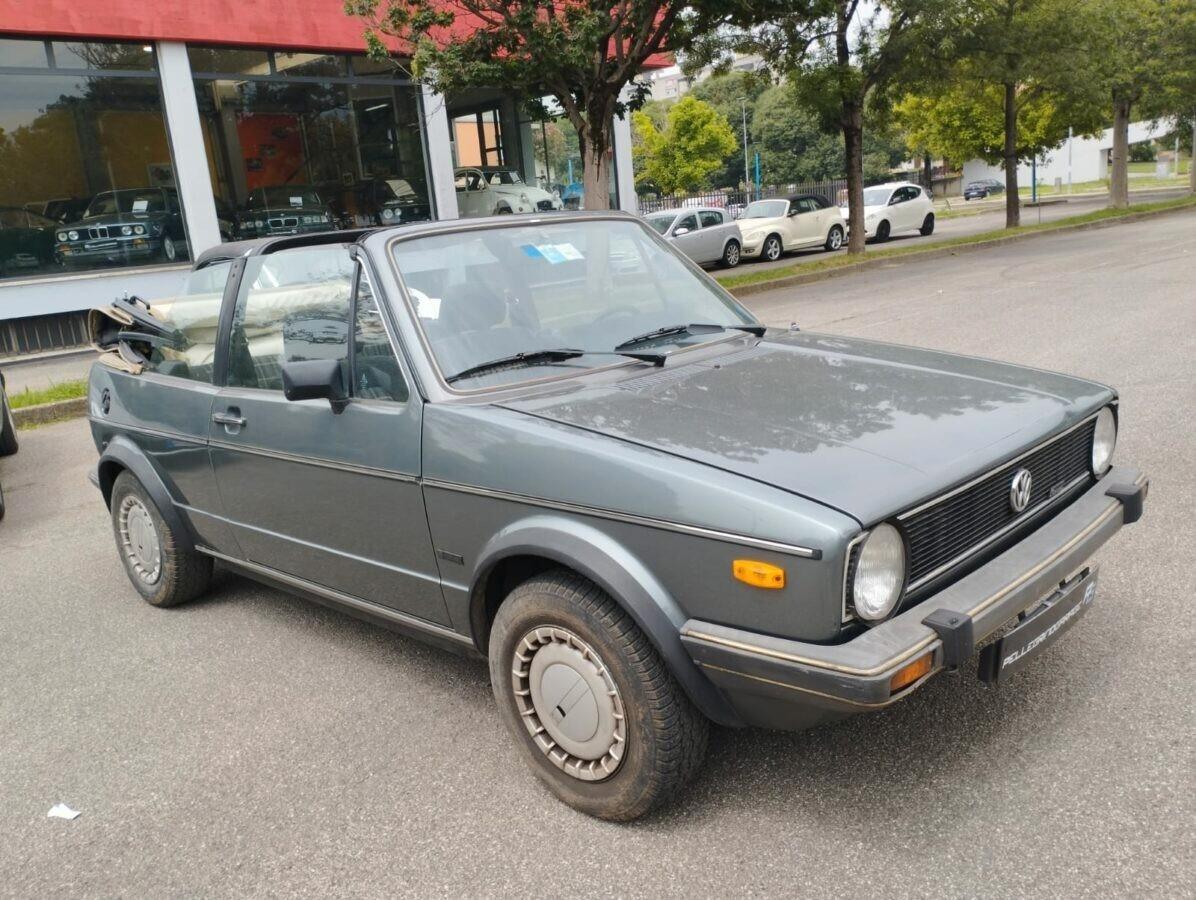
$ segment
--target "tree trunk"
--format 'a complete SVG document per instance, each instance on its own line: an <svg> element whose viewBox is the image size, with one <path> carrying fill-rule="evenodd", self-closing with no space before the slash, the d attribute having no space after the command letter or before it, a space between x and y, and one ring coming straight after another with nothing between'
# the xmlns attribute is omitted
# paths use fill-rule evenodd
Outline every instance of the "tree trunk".
<svg viewBox="0 0 1196 900"><path fill-rule="evenodd" d="M930 154L926 153L923 158L924 186L930 194L933 190L933 162Z"/></svg>
<svg viewBox="0 0 1196 900"><path fill-rule="evenodd" d="M1016 95L1016 85L1010 81L1004 84L1004 135L1003 164L1005 169L1006 193L1006 228L1017 228L1020 224L1020 200L1018 184L1018 165L1017 142L1018 135Z"/></svg>
<svg viewBox="0 0 1196 900"><path fill-rule="evenodd" d="M588 127L585 134L579 135L579 146L582 152L583 175L583 207L587 210L610 210L610 183L611 161L609 150L612 145L612 128L609 116L591 113L588 117Z"/></svg>
<svg viewBox="0 0 1196 900"><path fill-rule="evenodd" d="M1193 133L1192 150L1189 161L1189 186L1192 193L1196 194L1196 111L1193 112Z"/></svg>
<svg viewBox="0 0 1196 900"><path fill-rule="evenodd" d="M1124 98L1114 98L1112 162L1109 186L1109 198L1110 206L1117 209L1123 209L1129 206L1128 193L1128 157L1129 153L1128 130L1131 108L1130 100Z"/></svg>
<svg viewBox="0 0 1196 900"><path fill-rule="evenodd" d="M846 173L848 204L849 239L847 250L848 254L862 254L865 250L865 239L862 162L863 113L861 105L845 99L843 103L844 108L841 122L845 145Z"/></svg>

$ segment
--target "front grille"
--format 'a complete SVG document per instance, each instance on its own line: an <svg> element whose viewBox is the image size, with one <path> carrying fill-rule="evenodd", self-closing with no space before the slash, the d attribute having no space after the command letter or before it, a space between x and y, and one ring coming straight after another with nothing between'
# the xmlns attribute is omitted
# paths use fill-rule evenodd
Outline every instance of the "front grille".
<svg viewBox="0 0 1196 900"><path fill-rule="evenodd" d="M908 589L914 589L980 549L1016 523L1030 521L1046 513L1067 490L1090 477L1091 447L1095 423L1093 419L935 503L899 518L907 543L909 558ZM1029 470L1032 477L1030 501L1023 513L1014 512L1010 502L1011 477L1021 468Z"/></svg>
<svg viewBox="0 0 1196 900"><path fill-rule="evenodd" d="M553 208L553 202L550 198L545 200L541 200L537 202L537 208L541 211L551 211Z"/></svg>
<svg viewBox="0 0 1196 900"><path fill-rule="evenodd" d="M105 226L99 226L97 227L89 227L87 230L87 237L90 239L105 239L109 238L109 229Z"/></svg>

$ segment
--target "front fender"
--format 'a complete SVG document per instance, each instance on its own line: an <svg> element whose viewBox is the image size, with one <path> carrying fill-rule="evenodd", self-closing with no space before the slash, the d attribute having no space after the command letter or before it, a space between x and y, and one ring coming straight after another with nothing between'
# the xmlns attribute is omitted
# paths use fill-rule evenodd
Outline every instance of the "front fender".
<svg viewBox="0 0 1196 900"><path fill-rule="evenodd" d="M174 534L177 544L186 550L193 550L195 545L193 530L177 509L163 479L154 464L134 442L124 435L117 435L110 440L102 452L96 471L98 483L106 505L110 506L113 483L122 470L129 470L139 481L153 500L160 514Z"/></svg>
<svg viewBox="0 0 1196 900"><path fill-rule="evenodd" d="M693 702L708 718L722 725L739 726L743 723L719 691L696 666L681 643L680 633L687 617L648 567L628 548L593 526L570 519L545 514L532 516L510 525L494 535L479 554L471 587L472 603L483 603L487 577L502 560L518 556L532 556L550 559L581 574L602 588L628 613L652 643L673 675Z"/></svg>

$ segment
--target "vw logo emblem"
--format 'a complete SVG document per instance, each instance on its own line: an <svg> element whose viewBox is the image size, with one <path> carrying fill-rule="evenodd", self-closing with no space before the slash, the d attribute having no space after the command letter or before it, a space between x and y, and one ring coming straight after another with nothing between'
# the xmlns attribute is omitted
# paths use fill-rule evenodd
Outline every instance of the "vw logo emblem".
<svg viewBox="0 0 1196 900"><path fill-rule="evenodd" d="M1030 501L1032 484L1032 475L1028 469L1022 468L1015 473L1011 481L1009 499L1010 505L1014 512L1020 513L1026 509Z"/></svg>

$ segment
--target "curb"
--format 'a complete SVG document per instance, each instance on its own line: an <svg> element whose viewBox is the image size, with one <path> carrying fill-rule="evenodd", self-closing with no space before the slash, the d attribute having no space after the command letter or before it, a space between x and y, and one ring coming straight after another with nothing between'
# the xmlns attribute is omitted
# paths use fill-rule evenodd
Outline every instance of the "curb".
<svg viewBox="0 0 1196 900"><path fill-rule="evenodd" d="M746 285L723 288L737 298L810 283L814 283L883 266L899 265L906 262L940 258L1055 234L1096 229L1134 222L1168 214L1196 210L1196 203L1166 209L1145 211L1111 218L998 237L976 242L942 247L929 246L925 249L893 256L879 256L830 269L801 273Z"/></svg>
<svg viewBox="0 0 1196 900"><path fill-rule="evenodd" d="M24 428L83 416L87 414L88 402L88 397L81 397L16 409L12 410L13 419L18 428Z"/></svg>

